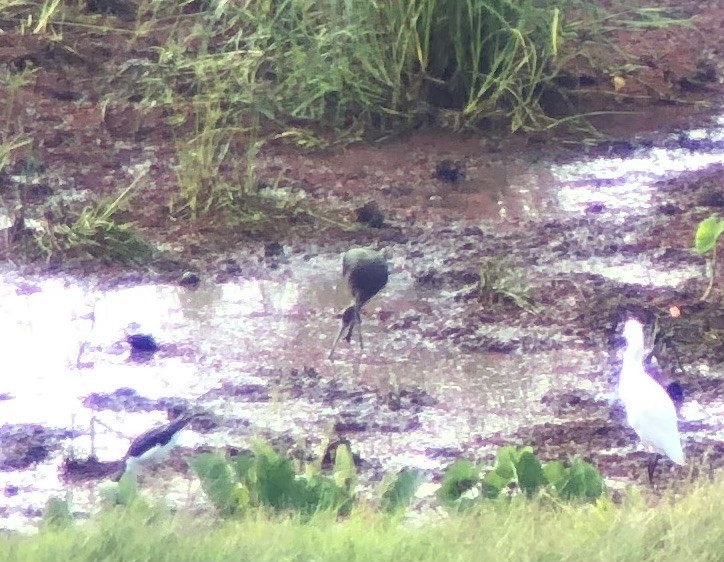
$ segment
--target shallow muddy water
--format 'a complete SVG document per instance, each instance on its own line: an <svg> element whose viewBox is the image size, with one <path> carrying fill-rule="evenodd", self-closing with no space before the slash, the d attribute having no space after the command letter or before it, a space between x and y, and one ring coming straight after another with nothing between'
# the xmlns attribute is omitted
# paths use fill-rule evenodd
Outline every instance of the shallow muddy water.
<svg viewBox="0 0 724 562"><path fill-rule="evenodd" d="M165 409L172 404L191 404L214 415L213 425L183 431L180 447L246 447L257 437L316 447L333 428L348 439L374 477L384 470L411 465L436 472L456 457L489 458L500 443L534 444L546 458L578 453L591 459L612 482L639 479L644 467L635 438L615 413L615 381L618 348L616 319L622 314L680 304L692 282L702 287L703 260L687 251L697 220L716 210L691 200L690 190L670 187L682 178L687 186L724 162L724 118L694 129L626 148L624 155L600 154L565 163L539 161L523 167L517 160L487 217L445 223L382 245L391 266L390 283L365 309L362 322L367 353L342 343L332 364L327 356L349 296L340 278L341 260L338 251L297 248L264 274L218 283L207 277L196 291L172 285L146 284L103 290L100 280L65 277L23 278L6 266L0 280L0 339L3 343L3 376L0 385L0 484L0 527L20 527L36 519L49 495L74 490L74 506L82 513L88 509L96 482L75 485L60 481L59 468L64 457L84 458L93 453L103 462L120 459L133 436L166 420ZM709 462L718 467L724 455L724 404L722 397L724 327L708 328L702 350L680 353L686 374L691 375L681 428L693 463ZM479 301L472 288L482 261L490 255L503 255L523 271L538 313L523 311L507 302L496 305ZM151 357L131 357L125 333L153 333L162 349ZM720 292L714 304L697 312L703 319L722 316ZM455 193L438 201L443 208L464 205L465 194ZM655 234L665 221L679 221L666 237ZM665 463L665 479L688 474ZM660 213L663 203L677 206L674 214ZM577 438L595 426L597 439ZM599 309L590 303L613 294Z"/></svg>

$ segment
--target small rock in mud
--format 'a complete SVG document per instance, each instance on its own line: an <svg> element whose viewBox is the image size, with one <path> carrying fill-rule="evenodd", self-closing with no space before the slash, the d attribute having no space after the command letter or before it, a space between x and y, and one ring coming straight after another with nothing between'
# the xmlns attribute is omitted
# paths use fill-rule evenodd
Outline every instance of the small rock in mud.
<svg viewBox="0 0 724 562"><path fill-rule="evenodd" d="M373 200L368 202L356 209L357 222L368 225L372 228L382 228L384 225L384 221L385 217L377 202Z"/></svg>
<svg viewBox="0 0 724 562"><path fill-rule="evenodd" d="M242 273L242 269L240 265L237 261L232 258L229 258L224 260L219 264L221 268L226 275L239 275Z"/></svg>
<svg viewBox="0 0 724 562"><path fill-rule="evenodd" d="M558 417L571 414L590 416L594 412L598 415L604 415L608 412L610 408L608 404L600 400L596 400L593 396L582 393L572 392L562 392L557 388L545 394L541 399L541 403L550 407L554 414Z"/></svg>
<svg viewBox="0 0 724 562"><path fill-rule="evenodd" d="M414 411L418 411L423 407L430 407L436 405L438 400L421 388L411 387L402 387L395 392L396 398L400 408L411 409Z"/></svg>
<svg viewBox="0 0 724 562"><path fill-rule="evenodd" d="M338 416L338 421L335 422L334 429L340 433L354 433L367 431L369 426L367 422L358 418L355 414L348 412L341 412Z"/></svg>
<svg viewBox="0 0 724 562"><path fill-rule="evenodd" d="M116 412L126 411L131 412L158 410L156 401L140 396L134 389L128 388L120 388L111 393L90 393L83 401L83 405L87 408L95 410L110 410Z"/></svg>
<svg viewBox="0 0 724 562"><path fill-rule="evenodd" d="M413 312L411 312L406 314L388 326L388 330L406 330L410 328L414 325L419 324L421 320L421 315Z"/></svg>
<svg viewBox="0 0 724 562"><path fill-rule="evenodd" d="M71 437L71 432L64 430L53 429L34 424L23 424L13 425L7 424L0 427L0 470L23 470L47 459L49 455L60 447L60 441Z"/></svg>
<svg viewBox="0 0 724 562"><path fill-rule="evenodd" d="M594 202L596 203L591 203L587 205L586 210L585 208L586 213L599 214L606 210L605 204L598 202Z"/></svg>
<svg viewBox="0 0 724 562"><path fill-rule="evenodd" d="M714 191L700 196L697 201L697 205L719 208L724 207L724 191Z"/></svg>
<svg viewBox="0 0 724 562"><path fill-rule="evenodd" d="M87 0L86 5L87 11L91 13L100 13L113 15L117 16L123 20L128 21L135 19L137 10L137 6L129 0Z"/></svg>
<svg viewBox="0 0 724 562"><path fill-rule="evenodd" d="M134 352L153 353L159 350L159 347L152 335L148 334L131 334L127 336L126 341L130 344L133 353Z"/></svg>
<svg viewBox="0 0 724 562"><path fill-rule="evenodd" d="M605 153L605 154L621 158L630 156L636 148L632 142L624 140L612 140L610 141L604 141L597 144L598 149Z"/></svg>
<svg viewBox="0 0 724 562"><path fill-rule="evenodd" d="M123 461L112 461L104 462L100 461L95 457L89 457L85 459L76 459L66 458L60 466L59 473L61 480L68 482L79 482L106 478L116 473L123 467Z"/></svg>
<svg viewBox="0 0 724 562"><path fill-rule="evenodd" d="M713 147L711 139L707 138L692 138L691 136L682 133L678 138L678 146L683 149L693 152L703 152L710 151Z"/></svg>
<svg viewBox="0 0 724 562"><path fill-rule="evenodd" d="M663 215L668 216L672 216L683 212L681 208L676 205L672 203L666 203L659 206L657 210Z"/></svg>
<svg viewBox="0 0 724 562"><path fill-rule="evenodd" d="M436 164L433 177L441 181L453 184L457 183L466 177L465 163L461 161L456 161L449 159L444 159Z"/></svg>
<svg viewBox="0 0 724 562"><path fill-rule="evenodd" d="M179 282L179 285L189 288L195 288L199 285L201 280L199 275L196 273L191 271L187 271L183 273Z"/></svg>
<svg viewBox="0 0 724 562"><path fill-rule="evenodd" d="M280 242L276 241L272 241L264 243L264 255L265 259L276 258L281 258L285 257L284 246Z"/></svg>
<svg viewBox="0 0 724 562"><path fill-rule="evenodd" d="M212 396L240 398L249 402L266 402L270 400L270 396L268 388L257 384L235 384L229 381L224 381L220 388L211 391L205 396Z"/></svg>
<svg viewBox="0 0 724 562"><path fill-rule="evenodd" d="M408 185L396 185L392 186L386 187L381 188L381 192L386 195L394 198L408 196L413 193L413 188Z"/></svg>
<svg viewBox="0 0 724 562"><path fill-rule="evenodd" d="M427 458L435 460L444 459L452 461L462 458L465 456L462 449L450 447L430 447L425 449L424 453Z"/></svg>
<svg viewBox="0 0 724 562"><path fill-rule="evenodd" d="M415 280L417 284L423 287L435 289L439 289L443 287L444 281L442 274L435 268L431 268L415 274Z"/></svg>

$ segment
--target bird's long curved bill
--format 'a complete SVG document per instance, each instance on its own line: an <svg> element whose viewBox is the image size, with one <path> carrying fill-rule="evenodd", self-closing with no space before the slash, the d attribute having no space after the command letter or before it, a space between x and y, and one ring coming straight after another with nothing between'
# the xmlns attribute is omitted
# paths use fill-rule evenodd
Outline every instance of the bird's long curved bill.
<svg viewBox="0 0 724 562"><path fill-rule="evenodd" d="M352 334L355 329L358 335L361 350L364 351L363 341L360 324L359 322L353 318L351 322L347 324L343 324L335 340L329 355L329 360L333 359L335 350L338 343L343 336L346 329L348 333L344 337L347 342L351 343Z"/></svg>
<svg viewBox="0 0 724 562"><path fill-rule="evenodd" d="M330 361L331 360L333 359L335 350L338 343L342 337L344 332L347 327L346 325L343 325L339 332L338 336L335 340L330 352L329 357Z"/></svg>

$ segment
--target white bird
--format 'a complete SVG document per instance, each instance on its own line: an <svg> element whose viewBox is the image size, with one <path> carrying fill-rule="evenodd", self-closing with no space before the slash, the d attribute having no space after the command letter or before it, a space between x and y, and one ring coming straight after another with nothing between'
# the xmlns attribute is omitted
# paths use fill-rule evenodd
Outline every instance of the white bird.
<svg viewBox="0 0 724 562"><path fill-rule="evenodd" d="M348 343L351 341L352 333L356 326L359 339L360 347L363 351L360 310L363 305L380 291L387 283L389 274L387 262L381 253L369 248L353 248L344 253L342 274L354 299L354 303L343 312L342 327L331 349L329 357L332 360L337 343L342 337L345 330L348 330L345 338Z"/></svg>
<svg viewBox="0 0 724 562"><path fill-rule="evenodd" d="M623 362L620 374L618 392L625 407L628 422L639 437L645 448L653 453L648 462L648 481L652 482L655 469L660 455L666 455L677 465L684 465L685 458L678 429L676 408L666 390L647 373L644 367L644 338L642 325L636 319L628 319L625 324L623 334L627 342L623 357Z"/></svg>

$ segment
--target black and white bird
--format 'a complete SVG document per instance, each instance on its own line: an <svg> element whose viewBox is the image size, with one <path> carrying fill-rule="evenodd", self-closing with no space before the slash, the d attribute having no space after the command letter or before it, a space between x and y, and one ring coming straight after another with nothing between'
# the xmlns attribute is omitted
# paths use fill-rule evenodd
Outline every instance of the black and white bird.
<svg viewBox="0 0 724 562"><path fill-rule="evenodd" d="M684 465L685 459L677 423L677 413L674 403L666 390L647 373L644 367L644 338L642 325L636 319L628 319L625 324L623 334L627 342L623 357L623 362L620 374L618 392L625 407L628 423L634 430L647 450L653 453L648 462L648 480L652 483L656 465L661 455L667 455L675 464Z"/></svg>
<svg viewBox="0 0 724 562"><path fill-rule="evenodd" d="M167 458L171 450L176 444L180 433L195 416L191 413L185 413L166 424L150 429L134 439L122 460L123 465L119 473L112 479L118 482L125 473L130 473L135 477L141 468L160 463Z"/></svg>
<svg viewBox="0 0 724 562"><path fill-rule="evenodd" d="M354 299L353 303L343 313L341 329L331 349L329 359L333 358L336 346L346 331L345 340L349 343L356 328L361 350L364 349L362 336L360 311L363 305L380 291L387 283L389 275L388 265L383 255L379 252L370 248L354 248L347 251L343 257L343 263L342 274Z"/></svg>

